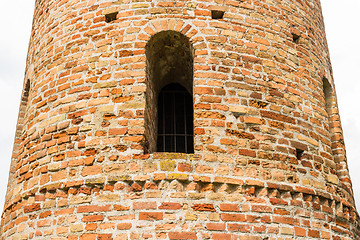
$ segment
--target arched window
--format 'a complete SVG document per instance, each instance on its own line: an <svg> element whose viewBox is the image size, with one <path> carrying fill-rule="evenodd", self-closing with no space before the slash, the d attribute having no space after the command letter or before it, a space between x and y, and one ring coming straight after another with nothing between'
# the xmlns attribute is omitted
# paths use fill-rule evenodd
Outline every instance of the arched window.
<svg viewBox="0 0 360 240"><path fill-rule="evenodd" d="M176 31L163 31L154 35L148 42L146 46L147 74L146 85L147 83L146 97L145 120L145 136L146 142L144 148L146 152L172 152L193 153L194 149L193 130L193 99L192 95L193 89L193 48L188 38L184 35Z"/></svg>
<svg viewBox="0 0 360 240"><path fill-rule="evenodd" d="M193 153L194 149L193 144L193 99L186 89L179 84L169 84L160 91L158 98L158 125L157 148L157 152L172 152Z"/></svg>

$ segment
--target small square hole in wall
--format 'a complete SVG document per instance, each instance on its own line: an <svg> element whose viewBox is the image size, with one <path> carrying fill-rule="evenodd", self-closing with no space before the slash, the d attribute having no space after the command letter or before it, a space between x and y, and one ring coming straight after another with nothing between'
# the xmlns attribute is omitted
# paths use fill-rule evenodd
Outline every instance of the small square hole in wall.
<svg viewBox="0 0 360 240"><path fill-rule="evenodd" d="M294 34L293 32L292 36L293 40L295 43L299 43L300 39L300 35Z"/></svg>
<svg viewBox="0 0 360 240"><path fill-rule="evenodd" d="M296 149L296 156L298 160L301 160L302 156L303 156L304 150L298 149Z"/></svg>
<svg viewBox="0 0 360 240"><path fill-rule="evenodd" d="M113 21L116 20L116 19L118 12L113 12L115 13L110 13L105 15L105 21L108 23Z"/></svg>
<svg viewBox="0 0 360 240"><path fill-rule="evenodd" d="M225 11L224 13L224 11L216 10L211 10L211 13L212 19L223 19Z"/></svg>

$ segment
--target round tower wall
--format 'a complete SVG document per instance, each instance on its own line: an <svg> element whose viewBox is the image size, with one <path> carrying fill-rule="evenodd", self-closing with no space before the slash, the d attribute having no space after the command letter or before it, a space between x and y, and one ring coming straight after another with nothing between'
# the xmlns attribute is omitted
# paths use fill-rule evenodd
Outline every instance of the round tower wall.
<svg viewBox="0 0 360 240"><path fill-rule="evenodd" d="M231 1L152 1L38 0L36 6L27 62L26 79L19 117L7 197L2 218L2 239L279 239L360 239L359 219L353 199L351 183L347 168L344 144L319 1L285 0L259 1L253 0ZM173 81L181 83L194 97L194 154L156 152L157 110L157 94L162 86ZM169 60L169 55L178 52L177 59ZM170 54L162 54L161 43ZM161 39L157 42L156 36L169 35ZM179 76L176 80L167 76Z"/></svg>

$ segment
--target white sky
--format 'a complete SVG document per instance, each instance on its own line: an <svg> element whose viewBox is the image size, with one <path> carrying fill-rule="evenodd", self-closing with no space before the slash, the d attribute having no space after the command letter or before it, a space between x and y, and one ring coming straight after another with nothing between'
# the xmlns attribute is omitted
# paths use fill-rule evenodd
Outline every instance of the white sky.
<svg viewBox="0 0 360 240"><path fill-rule="evenodd" d="M357 104L356 98L359 91L360 85L358 69L360 68L360 45L358 42L360 38L358 13L360 12L360 0L322 0L323 11L331 57L339 106L345 137L349 167L358 208L360 210L360 174L356 174L360 169L360 147L358 143L360 136L360 105ZM12 0L10 1L2 1L0 5L2 9L8 9L1 12L0 17L0 109L1 113L0 122L0 212L2 212L2 208L5 196L9 167L13 144L18 112L20 98L24 75L26 56L31 27L34 4L35 0Z"/></svg>

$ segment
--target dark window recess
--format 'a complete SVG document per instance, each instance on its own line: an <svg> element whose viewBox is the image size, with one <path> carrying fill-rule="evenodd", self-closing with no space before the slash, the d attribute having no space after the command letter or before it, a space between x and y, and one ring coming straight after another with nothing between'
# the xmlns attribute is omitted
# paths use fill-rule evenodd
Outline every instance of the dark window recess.
<svg viewBox="0 0 360 240"><path fill-rule="evenodd" d="M296 149L296 156L298 160L301 160L302 156L303 156L304 150L298 149Z"/></svg>
<svg viewBox="0 0 360 240"><path fill-rule="evenodd" d="M332 91L332 87L328 80L324 77L323 76L322 83L323 81L323 86L324 98L326 110L329 116L330 116L331 112L332 104L332 95L333 95Z"/></svg>
<svg viewBox="0 0 360 240"><path fill-rule="evenodd" d="M116 20L116 19L118 12L113 12L115 13L110 13L105 15L105 21L108 23Z"/></svg>
<svg viewBox="0 0 360 240"><path fill-rule="evenodd" d="M293 40L295 43L299 43L300 39L300 35L298 35L294 33L292 35Z"/></svg>
<svg viewBox="0 0 360 240"><path fill-rule="evenodd" d="M216 10L211 10L211 13L212 19L223 19L225 11L224 13L224 11Z"/></svg>
<svg viewBox="0 0 360 240"><path fill-rule="evenodd" d="M28 79L26 83L23 95L24 97L28 97L29 96L30 86L30 80Z"/></svg>
<svg viewBox="0 0 360 240"><path fill-rule="evenodd" d="M179 84L169 84L162 89L158 97L158 128L157 151L162 152L194 153L193 115L193 102L191 94L189 94L187 90Z"/></svg>

